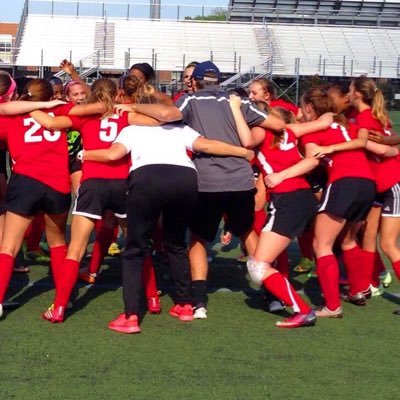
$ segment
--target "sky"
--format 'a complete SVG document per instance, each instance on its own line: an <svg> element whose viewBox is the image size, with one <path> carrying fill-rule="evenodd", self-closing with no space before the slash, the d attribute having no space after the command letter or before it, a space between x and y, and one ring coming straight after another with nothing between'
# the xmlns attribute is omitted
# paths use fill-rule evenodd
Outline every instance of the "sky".
<svg viewBox="0 0 400 400"><path fill-rule="evenodd" d="M23 8L25 0L0 0L0 22L19 22L20 18ZM216 7L227 6L230 0L161 0L161 4L185 4L192 5L197 4L201 5L216 6ZM106 0L106 2L111 3L130 3L149 4L151 0ZM100 0L97 2L99 3L102 1Z"/></svg>

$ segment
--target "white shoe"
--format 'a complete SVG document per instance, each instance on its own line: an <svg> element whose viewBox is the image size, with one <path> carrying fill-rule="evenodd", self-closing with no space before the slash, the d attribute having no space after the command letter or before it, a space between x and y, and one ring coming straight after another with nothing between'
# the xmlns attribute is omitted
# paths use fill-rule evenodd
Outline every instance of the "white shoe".
<svg viewBox="0 0 400 400"><path fill-rule="evenodd" d="M0 319L3 315L3 306L0 302Z"/></svg>
<svg viewBox="0 0 400 400"><path fill-rule="evenodd" d="M193 318L196 319L207 319L207 309L205 307L201 307L199 308L195 308L194 311Z"/></svg>
<svg viewBox="0 0 400 400"><path fill-rule="evenodd" d="M384 291L383 286L381 285L378 286L380 287L376 287L371 284L370 287L371 293L371 297L378 297L383 295Z"/></svg>
<svg viewBox="0 0 400 400"><path fill-rule="evenodd" d="M379 278L382 284L385 288L389 287L389 286L392 282L392 277L390 273L391 272L385 271L379 274Z"/></svg>

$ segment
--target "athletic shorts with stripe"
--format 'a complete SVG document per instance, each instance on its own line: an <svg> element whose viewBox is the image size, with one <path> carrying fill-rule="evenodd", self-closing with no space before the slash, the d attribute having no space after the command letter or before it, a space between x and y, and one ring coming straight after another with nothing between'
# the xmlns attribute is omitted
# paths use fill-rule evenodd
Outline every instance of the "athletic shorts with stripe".
<svg viewBox="0 0 400 400"><path fill-rule="evenodd" d="M270 202L268 206L268 218L262 232L268 232L270 231L289 238L300 236L311 223L317 211L317 201L311 190L307 189L303 189L285 193L271 193Z"/></svg>
<svg viewBox="0 0 400 400"><path fill-rule="evenodd" d="M127 181L124 179L107 179L93 178L91 179L84 180L78 189L77 196L72 214L79 215L94 219L101 219L105 210L111 210L117 218L126 218Z"/></svg>
<svg viewBox="0 0 400 400"><path fill-rule="evenodd" d="M398 183L391 188L383 193L379 193L376 197L376 201L382 208L382 212L381 217L400 217L400 184Z"/></svg>
<svg viewBox="0 0 400 400"><path fill-rule="evenodd" d="M337 217L342 218L348 221L356 222L365 220L375 200L375 184L372 180L361 178L343 178L331 183L326 189L323 195L318 211L319 213L323 212L331 214Z"/></svg>
<svg viewBox="0 0 400 400"><path fill-rule="evenodd" d="M57 191L37 180L20 174L12 173L9 181L6 198L6 210L24 216L32 216L37 214L41 211L47 214L62 214L69 211L71 203L71 193L65 194Z"/></svg>

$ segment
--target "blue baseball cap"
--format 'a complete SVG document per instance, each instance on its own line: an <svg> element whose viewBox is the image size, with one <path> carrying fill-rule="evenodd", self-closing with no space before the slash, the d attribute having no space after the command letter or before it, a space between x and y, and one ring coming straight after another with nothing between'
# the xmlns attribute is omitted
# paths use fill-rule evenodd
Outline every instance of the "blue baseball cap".
<svg viewBox="0 0 400 400"><path fill-rule="evenodd" d="M192 74L192 78L199 80L201 80L218 83L220 80L220 72L218 68L213 62L209 61L205 61L198 64L195 68Z"/></svg>

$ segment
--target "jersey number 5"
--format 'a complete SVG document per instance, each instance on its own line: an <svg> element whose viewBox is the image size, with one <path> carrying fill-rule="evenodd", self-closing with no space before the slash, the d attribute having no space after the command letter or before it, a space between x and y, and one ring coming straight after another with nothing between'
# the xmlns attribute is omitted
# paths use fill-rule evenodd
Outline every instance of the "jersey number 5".
<svg viewBox="0 0 400 400"><path fill-rule="evenodd" d="M33 143L42 142L43 139L50 142L54 142L58 140L61 136L61 131L57 130L54 131L44 130L41 132L38 131L43 127L32 118L24 118L24 126L31 127L25 132L24 139L25 143ZM53 112L48 114L54 117Z"/></svg>
<svg viewBox="0 0 400 400"><path fill-rule="evenodd" d="M100 140L104 142L113 142L116 138L118 134L118 125L116 121L109 120L112 118L116 119L119 115L113 115L109 118L105 118L101 120L100 129Z"/></svg>

